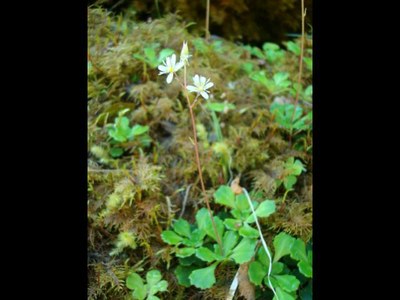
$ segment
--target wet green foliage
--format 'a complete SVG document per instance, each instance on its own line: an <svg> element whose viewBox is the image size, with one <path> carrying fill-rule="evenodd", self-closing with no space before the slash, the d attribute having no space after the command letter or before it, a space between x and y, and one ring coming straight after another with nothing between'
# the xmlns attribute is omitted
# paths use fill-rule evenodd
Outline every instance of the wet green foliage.
<svg viewBox="0 0 400 300"><path fill-rule="evenodd" d="M167 299L184 299L196 295L202 299L224 299L239 265L258 257L241 257L241 251L234 251L244 239L253 239L252 223L245 211L234 213L229 207L230 200L219 200L211 203L215 218L219 218L226 244L233 247L221 258L211 231L200 232L199 216L204 210L204 196L201 192L194 155L189 109L178 83L174 81L169 85L158 74L157 66L163 58L173 52L179 55L183 40L187 41L191 55L188 79L197 73L203 74L215 84L209 101L195 107L200 153L206 190L211 199L221 185L228 185L235 175L241 174L241 185L252 192L252 198L257 204L268 198L274 201L276 211L266 219L260 218L260 223L269 246L273 249L273 237L284 231L295 239L310 242L312 235L312 75L311 41L307 40L301 86L297 85L299 61L295 45L301 45L297 39L283 48L266 42L262 48L236 44L219 38L209 42L187 31L187 24L174 14L167 14L150 22L139 22L131 11L117 16L95 5L88 9L88 279L88 299L131 299L135 289L127 287L127 278L134 273L144 280L150 270L159 270L162 277L168 284L168 291L145 295ZM303 251L291 258L298 264L303 260L302 267L296 265L290 270L308 271ZM297 289L300 295L305 295L311 286L306 276ZM290 293L291 281L281 277L282 293ZM244 229L227 228L228 219L239 220ZM213 273L208 282L200 282L196 279ZM258 286L255 290L260 300L264 299ZM172 232L168 238L161 235L168 230ZM298 105L294 108L297 91L299 99Z"/></svg>

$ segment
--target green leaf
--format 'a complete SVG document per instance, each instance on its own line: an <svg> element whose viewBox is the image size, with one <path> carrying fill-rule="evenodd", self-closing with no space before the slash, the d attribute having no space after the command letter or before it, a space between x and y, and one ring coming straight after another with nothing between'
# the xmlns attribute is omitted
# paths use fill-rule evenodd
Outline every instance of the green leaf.
<svg viewBox="0 0 400 300"><path fill-rule="evenodd" d="M311 57L303 57L303 61L305 62L307 68L311 71L312 71L313 61Z"/></svg>
<svg viewBox="0 0 400 300"><path fill-rule="evenodd" d="M130 273L126 280L126 285L129 289L133 290L138 289L144 289L144 284L142 278L136 273Z"/></svg>
<svg viewBox="0 0 400 300"><path fill-rule="evenodd" d="M209 213L206 208L203 207L197 212L195 217L199 228L200 229L205 231L205 229L207 226L207 220L211 220L210 219Z"/></svg>
<svg viewBox="0 0 400 300"><path fill-rule="evenodd" d="M223 235L225 230L225 227L222 220L217 217L214 217L214 221L216 226L219 237L222 238ZM211 237L216 241L217 241L217 239L215 233L214 228L212 225L211 220L209 223L209 225L206 230L207 235ZM212 219L208 219L210 220Z"/></svg>
<svg viewBox="0 0 400 300"><path fill-rule="evenodd" d="M152 47L145 47L144 50L144 52L147 58L151 58L155 57L155 49Z"/></svg>
<svg viewBox="0 0 400 300"><path fill-rule="evenodd" d="M304 241L300 239L295 239L292 244L290 248L290 257L296 260L308 262L308 258L306 253L306 249Z"/></svg>
<svg viewBox="0 0 400 300"><path fill-rule="evenodd" d="M191 240L195 243L195 247L196 246L203 243L202 242L205 236L206 236L206 232L203 230L199 229L195 229L192 233L191 236Z"/></svg>
<svg viewBox="0 0 400 300"><path fill-rule="evenodd" d="M166 58L167 57L172 55L173 53L174 55L174 50L169 48L164 48L166 49L161 50L159 54L158 61L159 64L163 62Z"/></svg>
<svg viewBox="0 0 400 300"><path fill-rule="evenodd" d="M204 247L200 247L195 251L196 253L196 257L197 257L202 260L208 262L212 262L216 260L220 260L221 256L217 255L209 249Z"/></svg>
<svg viewBox="0 0 400 300"><path fill-rule="evenodd" d="M179 219L174 222L173 227L174 231L180 235L183 236L190 238L191 234L191 230L190 225L186 220L182 219Z"/></svg>
<svg viewBox="0 0 400 300"><path fill-rule="evenodd" d="M284 267L284 264L280 262L275 262L272 264L272 268L271 273L273 275L279 274L283 271Z"/></svg>
<svg viewBox="0 0 400 300"><path fill-rule="evenodd" d="M215 263L210 266L205 268L195 270L191 273L189 277L191 284L197 287L197 288L204 289L211 288L214 284L216 281L214 272L216 267L218 263Z"/></svg>
<svg viewBox="0 0 400 300"><path fill-rule="evenodd" d="M252 47L251 50L251 54L261 59L264 59L264 55L262 51L258 48L256 47Z"/></svg>
<svg viewBox="0 0 400 300"><path fill-rule="evenodd" d="M178 280L178 283L183 286L185 287L189 287L191 284L189 278L190 273L197 268L195 265L191 265L187 266L178 265L174 272Z"/></svg>
<svg viewBox="0 0 400 300"><path fill-rule="evenodd" d="M148 131L149 130L149 126L143 126L138 124L136 125L131 129L130 136L135 136L140 135Z"/></svg>
<svg viewBox="0 0 400 300"><path fill-rule="evenodd" d="M117 147L114 147L110 149L110 153L113 158L116 158L121 156L124 152L125 151L121 148Z"/></svg>
<svg viewBox="0 0 400 300"><path fill-rule="evenodd" d="M313 253L311 249L309 249L308 251L307 249L307 254L308 262L310 262L310 264L313 260Z"/></svg>
<svg viewBox="0 0 400 300"><path fill-rule="evenodd" d="M291 253L291 249L293 244L295 240L293 237L283 232L282 232L275 237L273 242L275 250L275 255L273 261L273 262L277 262L280 258Z"/></svg>
<svg viewBox="0 0 400 300"><path fill-rule="evenodd" d="M151 286L154 285L159 282L162 278L162 276L159 270L150 270L146 275L147 284Z"/></svg>
<svg viewBox="0 0 400 300"><path fill-rule="evenodd" d="M305 169L303 164L300 160L296 159L295 162L293 157L290 157L287 162L286 161L285 167L290 173L291 175L295 175L297 176L301 174Z"/></svg>
<svg viewBox="0 0 400 300"><path fill-rule="evenodd" d="M218 41L214 41L212 44L213 47L216 52L221 53L223 52L223 45L221 40L216 40Z"/></svg>
<svg viewBox="0 0 400 300"><path fill-rule="evenodd" d="M147 59L143 58L145 57L139 54L133 54L133 57L143 62L147 61L145 60Z"/></svg>
<svg viewBox="0 0 400 300"><path fill-rule="evenodd" d="M298 264L299 270L303 275L309 278L313 278L312 277L313 272L312 267L310 263L306 261L300 261Z"/></svg>
<svg viewBox="0 0 400 300"><path fill-rule="evenodd" d="M212 111L219 112L225 112L231 109L235 109L236 107L234 104L225 102L219 103L207 102L206 107Z"/></svg>
<svg viewBox="0 0 400 300"><path fill-rule="evenodd" d="M253 70L254 66L253 63L247 62L245 64L244 62L241 66L242 69L248 74L250 74Z"/></svg>
<svg viewBox="0 0 400 300"><path fill-rule="evenodd" d="M168 290L168 282L165 280L161 280L161 281L157 283L155 287L156 287L156 288L159 292L163 292Z"/></svg>
<svg viewBox="0 0 400 300"><path fill-rule="evenodd" d="M266 76L264 71L260 71L251 75L250 76L251 79L262 84L267 87L268 87L269 83L269 81Z"/></svg>
<svg viewBox="0 0 400 300"><path fill-rule="evenodd" d="M253 238L257 238L259 237L259 233L258 230L255 229L250 226L246 223L244 223L244 224L239 230L239 234L244 237Z"/></svg>
<svg viewBox="0 0 400 300"><path fill-rule="evenodd" d="M233 231L226 231L224 235L222 240L223 248L223 252L226 257L237 243L239 238L239 237L237 233ZM218 251L217 253L219 253Z"/></svg>
<svg viewBox="0 0 400 300"><path fill-rule="evenodd" d="M127 117L123 116L116 118L117 121L114 123L116 123L116 127L123 129L129 129L129 119ZM125 113L125 110L121 111L123 112L119 112L121 113Z"/></svg>
<svg viewBox="0 0 400 300"><path fill-rule="evenodd" d="M293 300L297 299L290 294L286 292L282 289L279 287L277 287L275 288L278 298L275 295L273 299L274 300L278 300L279 297L279 300Z"/></svg>
<svg viewBox="0 0 400 300"><path fill-rule="evenodd" d="M279 45L278 45L274 43L271 43L267 42L265 43L264 43L262 47L264 51L271 50L280 50L280 49Z"/></svg>
<svg viewBox="0 0 400 300"><path fill-rule="evenodd" d="M175 232L167 230L168 231L163 231L161 235L162 240L167 243L171 245L176 245L182 242L183 238L175 233Z"/></svg>
<svg viewBox="0 0 400 300"><path fill-rule="evenodd" d="M231 208L235 208L235 196L231 188L227 186L223 185L218 188L218 189L215 193L214 192L215 202L229 207Z"/></svg>
<svg viewBox="0 0 400 300"><path fill-rule="evenodd" d="M264 247L260 247L259 251L258 249L257 257L258 261L264 265L267 270L269 266L269 259L265 250ZM284 268L284 264L280 262L273 262L272 266L271 275L279 274L282 273L282 272Z"/></svg>
<svg viewBox="0 0 400 300"><path fill-rule="evenodd" d="M163 280L153 285L148 288L148 292L149 296L151 296L159 292L162 292L167 290L168 286L168 282L165 280Z"/></svg>
<svg viewBox="0 0 400 300"><path fill-rule="evenodd" d="M139 300L144 300L146 298L147 292L147 285L143 285L145 286L141 289L135 289L132 294L133 298Z"/></svg>
<svg viewBox="0 0 400 300"><path fill-rule="evenodd" d="M310 96L311 97L313 93L313 87L312 85L308 85L304 92L306 96Z"/></svg>
<svg viewBox="0 0 400 300"><path fill-rule="evenodd" d="M224 220L224 224L226 227L226 228L234 231L238 231L242 225L242 221L240 220L228 218Z"/></svg>
<svg viewBox="0 0 400 300"><path fill-rule="evenodd" d="M275 278L279 286L284 290L288 292L293 292L297 290L300 284L300 282L295 276L291 275L274 275L273 277Z"/></svg>
<svg viewBox="0 0 400 300"><path fill-rule="evenodd" d="M251 282L258 286L260 286L264 277L266 276L268 272L268 268L259 262L258 261L254 261L250 263L248 273L249 278Z"/></svg>
<svg viewBox="0 0 400 300"><path fill-rule="evenodd" d="M201 53L205 53L209 50L208 49L207 45L202 38L197 38L193 40L192 41L192 42L197 51L199 51Z"/></svg>
<svg viewBox="0 0 400 300"><path fill-rule="evenodd" d="M130 109L126 109L119 112L119 117L115 118L114 123L114 124L109 127L108 128L108 133L115 141L120 142L125 142L129 137L131 129L130 130L129 123L129 119L126 117L121 116Z"/></svg>
<svg viewBox="0 0 400 300"><path fill-rule="evenodd" d="M286 190L291 190L294 185L297 181L297 178L295 176L291 175L287 176L283 179L284 186Z"/></svg>
<svg viewBox="0 0 400 300"><path fill-rule="evenodd" d="M275 202L272 200L266 200L261 203L260 204L255 211L257 217L267 217L273 213L275 212L276 208ZM247 218L246 222L248 223L252 223L255 222L254 215L252 214Z"/></svg>
<svg viewBox="0 0 400 300"><path fill-rule="evenodd" d="M287 129L290 129L292 125L297 120L302 116L303 110L300 106L296 106L296 110L295 115L293 119L294 122L292 122L292 117L294 109L294 105L289 103L287 104L279 104L278 102L274 102L271 106L270 109L272 114L275 115L275 119L278 124L283 127Z"/></svg>
<svg viewBox="0 0 400 300"><path fill-rule="evenodd" d="M295 54L295 55L299 56L301 51L300 46L298 44L291 41L288 41L286 45L288 50Z"/></svg>
<svg viewBox="0 0 400 300"><path fill-rule="evenodd" d="M197 265L202 263L203 262L194 255L191 256L183 258L178 258L179 262L180 265L185 266Z"/></svg>
<svg viewBox="0 0 400 300"><path fill-rule="evenodd" d="M164 280L161 280L162 276L159 270L151 270L146 274L147 286L149 296L151 296L157 293L158 292L166 291L167 290L168 282Z"/></svg>
<svg viewBox="0 0 400 300"><path fill-rule="evenodd" d="M238 210L242 211L246 211L250 209L249 203L245 194L243 193L237 196L236 197L236 201L235 205Z"/></svg>
<svg viewBox="0 0 400 300"><path fill-rule="evenodd" d="M230 256L236 263L241 264L250 261L254 253L255 248L257 241L256 239L243 238L237 246L233 249L233 253Z"/></svg>
<svg viewBox="0 0 400 300"><path fill-rule="evenodd" d="M147 300L160 300L160 298L156 296L152 295L149 295L147 298Z"/></svg>
<svg viewBox="0 0 400 300"><path fill-rule="evenodd" d="M206 208L201 208L196 215L196 220L199 227L201 229L205 231L207 235L214 239L216 242L217 240L216 235L214 229L209 213ZM217 228L217 231L220 237L222 237L224 232L224 225L222 221L218 217L214 217L214 221Z"/></svg>
<svg viewBox="0 0 400 300"><path fill-rule="evenodd" d="M181 248L176 251L176 256L179 257L183 258L186 257L193 255L196 251L196 249L194 248Z"/></svg>
<svg viewBox="0 0 400 300"><path fill-rule="evenodd" d="M183 240L183 244L190 247L198 247L202 245L203 244L203 240L206 234L207 233L203 230L199 229L195 229L191 234L191 235L190 239L185 239Z"/></svg>
<svg viewBox="0 0 400 300"><path fill-rule="evenodd" d="M289 75L287 72L277 72L273 77L274 82L277 86L281 88L285 88L289 86L290 86L291 83L289 79L288 81Z"/></svg>
<svg viewBox="0 0 400 300"><path fill-rule="evenodd" d="M145 48L144 49L145 56L147 60L147 62L151 65L149 66L156 67L158 63L158 61L156 55L155 49L152 47L147 47Z"/></svg>
<svg viewBox="0 0 400 300"><path fill-rule="evenodd" d="M242 211L241 211L238 209L233 209L230 211L232 216L239 220L243 219L242 215Z"/></svg>
<svg viewBox="0 0 400 300"><path fill-rule="evenodd" d="M305 288L301 289L299 293L301 300L311 300L313 299L312 294L312 281L309 281Z"/></svg>
<svg viewBox="0 0 400 300"><path fill-rule="evenodd" d="M275 212L275 202L272 200L266 200L261 203L260 204L255 211L258 218L259 217L267 217L273 213Z"/></svg>

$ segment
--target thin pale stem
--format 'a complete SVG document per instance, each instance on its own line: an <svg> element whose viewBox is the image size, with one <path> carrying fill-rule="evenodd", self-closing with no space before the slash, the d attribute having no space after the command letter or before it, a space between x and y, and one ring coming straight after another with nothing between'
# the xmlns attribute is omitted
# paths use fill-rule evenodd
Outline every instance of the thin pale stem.
<svg viewBox="0 0 400 300"><path fill-rule="evenodd" d="M302 28L301 45L301 49L299 61L299 70L298 83L298 87L296 91L295 106L295 108L298 103L299 93L302 75L303 58L304 54L304 38L305 32L304 34L305 28L304 24L306 13L304 10L304 0L301 1L302 13ZM292 115L292 122L295 114L295 109Z"/></svg>
<svg viewBox="0 0 400 300"><path fill-rule="evenodd" d="M194 108L198 100L198 93L195 99L191 105L192 109Z"/></svg>
<svg viewBox="0 0 400 300"><path fill-rule="evenodd" d="M264 239L261 228L258 221L254 208L253 203L252 205L251 199L246 189L244 187L243 190L250 206L258 229L260 238L269 260L269 264L267 276L268 281L269 285L273 292L276 298L279 300L278 296L270 280L270 276L272 271L272 262L273 264L272 258L267 245Z"/></svg>
<svg viewBox="0 0 400 300"><path fill-rule="evenodd" d="M295 115L296 109L298 103L299 93L302 75L303 57L304 53L305 25L305 20L306 12L304 8L304 0L301 0L301 6L302 26L301 44L301 48L299 66L298 86L296 90L296 94L294 108L291 119L291 123L292 125L293 121ZM291 133L290 136L291 138Z"/></svg>
<svg viewBox="0 0 400 300"><path fill-rule="evenodd" d="M209 18L210 4L210 0L207 0L206 15L206 33L205 37L208 42L210 34L209 31Z"/></svg>

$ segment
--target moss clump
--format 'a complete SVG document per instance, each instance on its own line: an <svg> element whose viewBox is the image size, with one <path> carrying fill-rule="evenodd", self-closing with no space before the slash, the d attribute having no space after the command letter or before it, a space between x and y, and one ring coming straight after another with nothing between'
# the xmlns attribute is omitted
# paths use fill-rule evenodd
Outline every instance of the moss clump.
<svg viewBox="0 0 400 300"><path fill-rule="evenodd" d="M290 82L297 82L298 56L283 47L279 63L256 55L257 50L222 39L206 41L194 32L189 33L184 22L176 14L167 14L162 18L149 22L138 21L131 12L115 16L104 8L90 7L88 13L88 209L88 253L89 299L129 299L130 291L125 286L124 280L133 267L139 273L152 268L160 270L168 282L169 292L161 295L165 299L178 299L196 297L203 299L223 299L236 271L229 265L219 267L216 274L221 284L200 293L197 289L180 287L173 272L178 263L172 254L174 250L162 241L160 233L170 225L173 218L185 210L184 217L189 221L194 219L195 212L204 205L204 196L200 190L192 140L191 121L186 101L177 82L168 85L151 63L138 57L145 55L145 49L154 49L157 57L165 47L179 53L183 41L187 40L192 57L188 78L197 73L203 74L215 84L209 102L233 104L235 108L216 112L214 117L205 102L195 107L200 153L206 190L210 198L219 185L225 184L241 173L241 185L261 199L276 199L277 213L262 225L262 229L269 232L269 237L282 230L308 241L312 236L312 206L311 197L312 181L312 127L294 133L278 124L270 108L273 102L294 103L295 97L290 89L274 95L264 83L253 79L252 75L262 71L269 80L278 72L287 72ZM121 146L125 150L117 157L110 155L114 145L107 129L122 110L129 109L124 116L128 118L130 126L137 124L148 127L149 145L128 141ZM285 163L291 157L301 160L307 171L299 175L294 189L288 192L277 183L284 174ZM312 109L312 104L302 95L299 102L305 116ZM305 69L302 82L304 87L312 83L312 70ZM215 213L222 212L222 208L211 203Z"/></svg>

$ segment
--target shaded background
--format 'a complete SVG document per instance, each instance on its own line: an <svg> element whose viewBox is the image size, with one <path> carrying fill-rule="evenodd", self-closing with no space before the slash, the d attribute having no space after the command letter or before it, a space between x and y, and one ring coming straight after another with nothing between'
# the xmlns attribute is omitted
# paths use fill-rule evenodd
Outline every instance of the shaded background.
<svg viewBox="0 0 400 300"><path fill-rule="evenodd" d="M259 45L266 41L278 43L289 38L286 34L301 33L301 0L210 0L210 34L217 35L233 41L239 41ZM206 0L105 0L89 1L89 5L94 4L100 5L116 13L123 12L127 10L134 10L136 15L137 19L142 21L151 18L157 18L168 12L177 13L188 23L195 22L195 26L190 26L189 31L196 33L204 34L206 7ZM305 0L305 7L307 8L306 23L306 31L310 34L312 27L312 0Z"/></svg>

